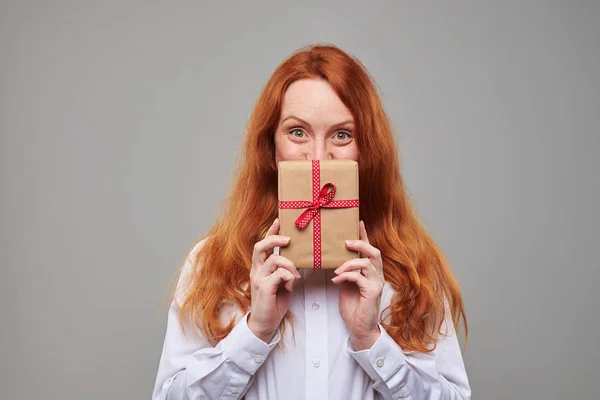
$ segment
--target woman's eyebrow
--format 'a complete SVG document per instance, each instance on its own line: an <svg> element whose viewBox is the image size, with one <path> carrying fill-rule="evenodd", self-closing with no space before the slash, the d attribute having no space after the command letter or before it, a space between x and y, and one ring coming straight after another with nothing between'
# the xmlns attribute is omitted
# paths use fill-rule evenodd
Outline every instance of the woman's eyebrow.
<svg viewBox="0 0 600 400"><path fill-rule="evenodd" d="M347 125L351 125L354 126L354 121L351 119L339 123L333 124L332 127L339 127Z"/></svg>
<svg viewBox="0 0 600 400"><path fill-rule="evenodd" d="M299 117L292 115L285 117L281 122L281 124L290 119L294 119L307 126L312 129L311 125L305 120ZM354 125L354 123L353 119L350 119L334 124L333 123L332 127L338 127L346 125Z"/></svg>
<svg viewBox="0 0 600 400"><path fill-rule="evenodd" d="M289 119L294 119L303 124L308 126L308 127L312 129L311 124L299 117L293 115L289 115L291 116L288 116L281 121L282 124Z"/></svg>

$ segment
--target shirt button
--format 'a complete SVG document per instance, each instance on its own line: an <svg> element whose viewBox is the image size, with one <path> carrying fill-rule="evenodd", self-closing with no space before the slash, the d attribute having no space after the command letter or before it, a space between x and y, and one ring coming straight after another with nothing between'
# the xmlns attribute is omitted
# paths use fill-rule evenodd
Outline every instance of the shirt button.
<svg viewBox="0 0 600 400"><path fill-rule="evenodd" d="M233 392L234 394L239 392L239 389L237 387L233 387L231 390L232 394Z"/></svg>
<svg viewBox="0 0 600 400"><path fill-rule="evenodd" d="M261 363L263 361L263 357L259 356L256 356L254 359L255 362L257 363Z"/></svg>
<svg viewBox="0 0 600 400"><path fill-rule="evenodd" d="M376 364L378 367L382 367L384 364L384 360L380 358L380 360L379 358L376 362Z"/></svg>
<svg viewBox="0 0 600 400"><path fill-rule="evenodd" d="M407 396L408 392L406 390L402 389L398 392L397 397L398 398L405 398Z"/></svg>
<svg viewBox="0 0 600 400"><path fill-rule="evenodd" d="M319 368L320 366L320 361L318 358L313 361L313 365L315 368Z"/></svg>
<svg viewBox="0 0 600 400"><path fill-rule="evenodd" d="M318 310L320 307L319 303L318 302L314 302L312 305L312 307L314 310Z"/></svg>

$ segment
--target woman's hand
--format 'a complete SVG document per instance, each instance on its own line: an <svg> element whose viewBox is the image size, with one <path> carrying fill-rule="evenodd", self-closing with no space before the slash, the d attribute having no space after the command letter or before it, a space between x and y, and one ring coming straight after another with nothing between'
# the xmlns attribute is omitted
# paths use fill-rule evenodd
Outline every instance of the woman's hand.
<svg viewBox="0 0 600 400"><path fill-rule="evenodd" d="M279 220L276 219L268 231L264 239L255 244L253 255L253 261L250 273L251 295L251 310L248 319L248 327L255 335L266 343L270 341L290 306L291 294L295 280L300 278L300 274L291 260L272 253L275 246L285 246L289 244L290 238L277 235L279 231Z"/></svg>
<svg viewBox="0 0 600 400"><path fill-rule="evenodd" d="M379 326L379 310L383 288L385 283L383 272L381 253L378 249L369 244L364 222L361 220L359 230L359 240L346 242L348 249L359 252L363 258L349 260L334 271L338 275L332 279L333 283L340 284L339 308L341 316L350 332L350 343L355 351L371 348L379 337L380 333Z"/></svg>

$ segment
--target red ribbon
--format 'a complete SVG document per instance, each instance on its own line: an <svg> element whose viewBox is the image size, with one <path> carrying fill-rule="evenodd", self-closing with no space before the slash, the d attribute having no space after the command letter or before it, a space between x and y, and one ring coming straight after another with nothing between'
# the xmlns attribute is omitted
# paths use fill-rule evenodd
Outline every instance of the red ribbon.
<svg viewBox="0 0 600 400"><path fill-rule="evenodd" d="M327 183L320 189L320 162L317 160L312 160L312 183L313 201L279 201L279 209L297 209L308 208L296 219L295 224L299 230L306 228L311 220L313 221L313 243L314 265L314 269L321 269L322 265L321 242L321 208L344 208L359 207L359 200L333 200L336 192L336 186L332 183Z"/></svg>

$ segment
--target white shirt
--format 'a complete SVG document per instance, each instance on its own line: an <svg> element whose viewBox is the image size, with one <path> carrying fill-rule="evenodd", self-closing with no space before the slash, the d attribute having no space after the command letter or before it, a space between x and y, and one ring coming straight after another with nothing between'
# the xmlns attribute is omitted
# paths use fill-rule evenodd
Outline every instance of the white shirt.
<svg viewBox="0 0 600 400"><path fill-rule="evenodd" d="M247 315L231 307L223 311L222 320L227 321L235 314L237 322L230 334L213 347L205 337L187 329L185 338L179 324L179 307L182 297L175 298L169 309L166 333L152 400L181 399L243 399L251 400L284 399L297 400L354 399L359 400L384 399L470 399L471 391L451 318L446 318L449 334L440 338L434 351L427 353L404 352L380 324L381 336L370 349L354 352L349 343L349 334L338 310L339 287L329 280L335 275L333 270L299 270L303 279L297 280L293 291L290 309L294 316L295 343L289 325L283 335L278 331L268 345L258 338L247 327ZM180 276L179 285L192 269L191 259L201 247L202 241L192 249ZM380 312L389 305L394 290L387 282L383 290ZM276 346L281 341L284 347Z"/></svg>

